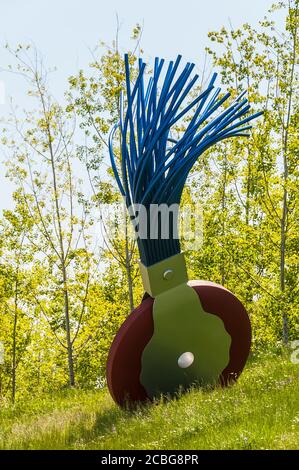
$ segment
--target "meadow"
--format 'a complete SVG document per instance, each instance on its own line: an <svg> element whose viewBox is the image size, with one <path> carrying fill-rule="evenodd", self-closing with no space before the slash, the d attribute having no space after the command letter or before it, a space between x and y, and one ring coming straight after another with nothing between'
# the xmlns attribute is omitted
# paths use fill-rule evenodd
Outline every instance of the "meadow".
<svg viewBox="0 0 299 470"><path fill-rule="evenodd" d="M67 390L51 395L42 395L34 400L20 401L15 406L3 405L0 410L0 449L9 449L169 449L297 449L299 441L299 365L291 363L289 355L264 354L251 358L238 383L226 389L204 390L193 389L173 400L162 398L157 402L140 407L134 410L123 410L115 405L106 389L94 391L86 390Z"/></svg>

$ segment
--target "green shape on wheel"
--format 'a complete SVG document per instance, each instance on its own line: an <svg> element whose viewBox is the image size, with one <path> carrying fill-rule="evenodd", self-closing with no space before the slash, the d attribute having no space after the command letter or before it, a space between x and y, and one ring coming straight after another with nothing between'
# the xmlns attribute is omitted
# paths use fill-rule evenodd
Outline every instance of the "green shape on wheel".
<svg viewBox="0 0 299 470"><path fill-rule="evenodd" d="M153 308L154 334L144 349L141 360L142 364L140 380L149 397L153 398L163 394L175 394L179 388L185 389L194 384L202 386L215 385L218 381L220 375L229 363L229 354L231 342L231 338L226 330L223 322L218 316L204 311L197 293L186 282L161 293L155 298ZM186 352L192 352L195 361L188 367L182 369L178 364L179 357Z"/></svg>

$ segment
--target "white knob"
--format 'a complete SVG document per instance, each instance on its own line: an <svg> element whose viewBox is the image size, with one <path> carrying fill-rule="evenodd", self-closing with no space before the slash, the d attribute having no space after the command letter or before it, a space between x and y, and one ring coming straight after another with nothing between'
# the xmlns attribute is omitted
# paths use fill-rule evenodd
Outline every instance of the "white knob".
<svg viewBox="0 0 299 470"><path fill-rule="evenodd" d="M194 361L194 356L192 352L184 352L178 359L178 366L181 368L187 368L192 365L192 364Z"/></svg>

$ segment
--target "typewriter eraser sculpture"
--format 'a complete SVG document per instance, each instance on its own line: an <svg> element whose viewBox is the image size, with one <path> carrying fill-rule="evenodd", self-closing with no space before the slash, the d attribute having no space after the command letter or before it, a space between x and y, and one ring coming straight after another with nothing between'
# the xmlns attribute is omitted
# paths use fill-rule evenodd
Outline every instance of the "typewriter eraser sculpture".
<svg viewBox="0 0 299 470"><path fill-rule="evenodd" d="M126 82L126 96L120 95L120 121L110 130L109 149L112 167L119 189L126 202L132 220L140 220L141 212L146 215L146 236L138 236L137 241L140 254L140 269L144 288L146 293L140 305L132 311L117 333L110 349L107 365L107 382L112 397L120 405L154 399L163 394L173 396L179 390L187 389L193 385L205 386L226 385L236 380L245 365L250 350L251 336L250 322L244 306L229 290L213 282L188 280L184 255L180 250L180 244L174 229L167 238L162 237L163 225L170 223L150 209L162 204L179 206L183 189L189 172L200 155L218 142L231 137L248 136L249 122L262 113L246 116L250 108L244 92L226 106L230 93L222 95L220 88L213 88L217 75L213 75L207 88L196 97L190 98L190 93L199 76L191 74L195 65L189 62L179 71L181 56L164 67L164 60L156 58L152 77L147 80L144 73L146 64L140 58L138 75L133 86L130 79L129 57L125 54ZM118 127L121 135L121 160L119 165L114 153L113 140ZM171 129L187 116L185 128L177 141L172 138ZM151 238L152 229L157 229L157 238ZM173 225L177 225L177 219L174 215Z"/></svg>

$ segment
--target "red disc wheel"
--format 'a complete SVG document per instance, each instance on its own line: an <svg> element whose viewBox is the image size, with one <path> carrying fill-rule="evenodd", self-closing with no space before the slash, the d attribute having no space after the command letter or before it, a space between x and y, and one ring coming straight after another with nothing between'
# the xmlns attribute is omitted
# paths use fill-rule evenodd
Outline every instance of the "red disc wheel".
<svg viewBox="0 0 299 470"><path fill-rule="evenodd" d="M110 392L114 400L121 405L127 403L149 400L145 389L140 382L141 360L143 350L153 335L154 329L152 310L154 299L147 296L137 308L132 311L119 330L110 348L107 365L107 381ZM217 284L206 281L190 281L189 283L197 293L199 297L204 310L221 318L232 340L230 348L230 359L229 363L220 376L220 383L224 386L237 379L244 367L250 350L251 338L251 327L247 313L241 302L227 289Z"/></svg>

